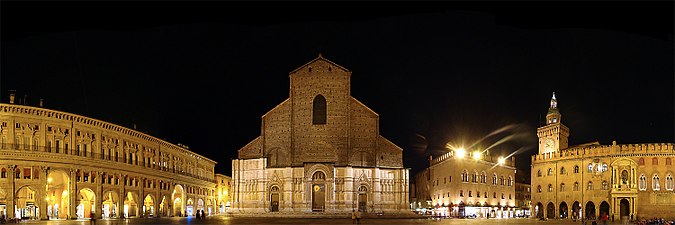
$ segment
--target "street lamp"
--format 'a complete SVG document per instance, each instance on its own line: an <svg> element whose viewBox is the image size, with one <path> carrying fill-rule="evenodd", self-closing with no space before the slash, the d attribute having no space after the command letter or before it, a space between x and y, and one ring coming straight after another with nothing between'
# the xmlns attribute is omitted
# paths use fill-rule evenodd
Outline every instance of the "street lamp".
<svg viewBox="0 0 675 225"><path fill-rule="evenodd" d="M481 153L478 151L474 151L473 153L473 157L475 160L479 160L481 157Z"/></svg>
<svg viewBox="0 0 675 225"><path fill-rule="evenodd" d="M455 149L455 153L456 153L458 158L464 158L466 153L466 150L465 152L464 148L460 148L456 150Z"/></svg>
<svg viewBox="0 0 675 225"><path fill-rule="evenodd" d="M505 164L505 158L501 157L499 157L498 162L498 164L503 165Z"/></svg>

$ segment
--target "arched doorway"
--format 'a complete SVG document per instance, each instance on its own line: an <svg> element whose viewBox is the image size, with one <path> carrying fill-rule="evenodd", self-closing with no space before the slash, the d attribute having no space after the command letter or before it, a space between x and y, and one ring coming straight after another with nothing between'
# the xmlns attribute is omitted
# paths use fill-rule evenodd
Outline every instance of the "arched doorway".
<svg viewBox="0 0 675 225"><path fill-rule="evenodd" d="M540 201L535 207L535 213L537 218L544 218L544 208L542 203ZM492 212L493 216L495 214L494 211Z"/></svg>
<svg viewBox="0 0 675 225"><path fill-rule="evenodd" d="M117 218L119 215L119 210L118 206L119 200L119 196L117 192L113 191L108 191L104 193L102 197L104 201L102 202L103 218Z"/></svg>
<svg viewBox="0 0 675 225"><path fill-rule="evenodd" d="M609 217L610 208L609 204L605 201L603 201L600 206L600 212L601 220L604 216L608 216Z"/></svg>
<svg viewBox="0 0 675 225"><path fill-rule="evenodd" d="M367 210L367 203L368 199L367 195L368 189L366 186L363 185L359 187L358 192L358 211L362 212L366 212Z"/></svg>
<svg viewBox="0 0 675 225"><path fill-rule="evenodd" d="M566 203L565 202L561 202L559 209L559 216L561 219L565 219L568 218L568 207Z"/></svg>
<svg viewBox="0 0 675 225"><path fill-rule="evenodd" d="M70 200L69 199L70 179L68 174L62 171L58 170L50 170L47 177L47 195L45 199L47 202L47 214L48 218L53 219L67 219L69 211Z"/></svg>
<svg viewBox="0 0 675 225"><path fill-rule="evenodd" d="M555 207L553 203L552 202L549 202L548 206L547 204L547 210L546 214L548 219L554 219L555 217Z"/></svg>
<svg viewBox="0 0 675 225"><path fill-rule="evenodd" d="M196 210L200 210L200 215L204 210L204 202L201 198L197 200L197 203ZM195 213L196 215L196 212Z"/></svg>
<svg viewBox="0 0 675 225"><path fill-rule="evenodd" d="M581 210L580 212L581 207L579 202L577 201L576 200L573 204L572 209L572 218L576 219L578 218L582 218L582 215L580 214Z"/></svg>
<svg viewBox="0 0 675 225"><path fill-rule="evenodd" d="M24 219L35 219L39 218L39 211L36 200L36 196L37 192L34 189L27 186L22 186L24 187L19 188L16 193L15 200L16 205L15 206L18 211L17 212L20 217Z"/></svg>
<svg viewBox="0 0 675 225"><path fill-rule="evenodd" d="M123 214L124 218L134 217L138 216L138 205L139 201L136 193L131 192L127 192L124 202L123 210Z"/></svg>
<svg viewBox="0 0 675 225"><path fill-rule="evenodd" d="M621 220L628 219L630 215L630 202L626 199L621 199L620 202L620 212Z"/></svg>
<svg viewBox="0 0 675 225"><path fill-rule="evenodd" d="M312 179L312 211L319 211L323 212L325 209L325 196L326 198L325 191L326 193L325 186L325 182L326 178L324 173L320 171L318 171L313 174Z"/></svg>
<svg viewBox="0 0 675 225"><path fill-rule="evenodd" d="M207 199L206 204L206 209L205 213L210 216L213 212L213 201L211 199Z"/></svg>
<svg viewBox="0 0 675 225"><path fill-rule="evenodd" d="M173 204L173 208L172 215L177 216L187 216L183 207L184 191L183 187L180 185L175 185L172 195L171 199L170 204Z"/></svg>
<svg viewBox="0 0 675 225"><path fill-rule="evenodd" d="M143 205L143 209L142 209L144 217L147 217L154 216L155 211L154 206L154 200L150 194L148 194L144 199Z"/></svg>
<svg viewBox="0 0 675 225"><path fill-rule="evenodd" d="M595 206L593 202L589 201L586 205L585 210L586 211L585 214L586 219L587 219L591 220L596 219L595 210Z"/></svg>
<svg viewBox="0 0 675 225"><path fill-rule="evenodd" d="M186 203L186 216L190 216L195 215L194 208L194 201L190 198L189 198Z"/></svg>
<svg viewBox="0 0 675 225"><path fill-rule="evenodd" d="M279 210L279 190L278 186L272 186L270 189L270 212L278 212Z"/></svg>
<svg viewBox="0 0 675 225"><path fill-rule="evenodd" d="M95 194L92 190L88 188L84 188L79 191L78 204L76 207L76 214L78 219L89 218L91 218L91 214L95 212L95 198L96 198Z"/></svg>
<svg viewBox="0 0 675 225"><path fill-rule="evenodd" d="M462 200L458 205L458 213L460 218L464 217L466 214L466 205Z"/></svg>

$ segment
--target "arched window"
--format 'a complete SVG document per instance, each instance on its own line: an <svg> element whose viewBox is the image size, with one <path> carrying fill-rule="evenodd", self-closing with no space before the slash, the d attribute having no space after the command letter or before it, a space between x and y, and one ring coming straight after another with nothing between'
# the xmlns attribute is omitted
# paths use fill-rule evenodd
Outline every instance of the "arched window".
<svg viewBox="0 0 675 225"><path fill-rule="evenodd" d="M645 165L645 163L644 158L639 158L639 160L638 164L641 165Z"/></svg>
<svg viewBox="0 0 675 225"><path fill-rule="evenodd" d="M508 186L512 186L513 185L512 181L513 182L512 178L510 175L508 178Z"/></svg>
<svg viewBox="0 0 675 225"><path fill-rule="evenodd" d="M493 174L492 180L492 184L495 185L497 184L497 175L495 174Z"/></svg>
<svg viewBox="0 0 675 225"><path fill-rule="evenodd" d="M540 185L538 185L537 188L537 192L540 193L542 192L542 189Z"/></svg>
<svg viewBox="0 0 675 225"><path fill-rule="evenodd" d="M604 172L608 170L608 165L605 163L603 163L602 168L602 172Z"/></svg>
<svg viewBox="0 0 675 225"><path fill-rule="evenodd" d="M472 197L472 191L468 191L468 197Z"/></svg>
<svg viewBox="0 0 675 225"><path fill-rule="evenodd" d="M589 181L587 186L587 190L593 190L593 183L590 181Z"/></svg>
<svg viewBox="0 0 675 225"><path fill-rule="evenodd" d="M499 181L500 185L504 186L504 177L502 176L500 176Z"/></svg>
<svg viewBox="0 0 675 225"><path fill-rule="evenodd" d="M672 165L672 163L671 158L666 158L666 165Z"/></svg>
<svg viewBox="0 0 675 225"><path fill-rule="evenodd" d="M542 175L541 170L538 170L537 173L537 177L541 177Z"/></svg>
<svg viewBox="0 0 675 225"><path fill-rule="evenodd" d="M580 166L576 165L574 167L574 173L579 173L579 167Z"/></svg>
<svg viewBox="0 0 675 225"><path fill-rule="evenodd" d="M553 171L551 167L550 169L549 167L547 175L550 175L548 176L553 175Z"/></svg>
<svg viewBox="0 0 675 225"><path fill-rule="evenodd" d="M468 171L465 170L463 171L461 177L462 175L462 182L468 182L469 180Z"/></svg>
<svg viewBox="0 0 675 225"><path fill-rule="evenodd" d="M608 182L607 181L603 181L602 184L602 188L603 190L607 190L608 188Z"/></svg>
<svg viewBox="0 0 675 225"><path fill-rule="evenodd" d="M654 174L652 181L652 188L655 192L656 191L660 190L660 180L658 174Z"/></svg>
<svg viewBox="0 0 675 225"><path fill-rule="evenodd" d="M593 164L589 164L588 167L588 172L593 172Z"/></svg>
<svg viewBox="0 0 675 225"><path fill-rule="evenodd" d="M574 191L579 191L579 184L580 183L576 182L574 184Z"/></svg>
<svg viewBox="0 0 675 225"><path fill-rule="evenodd" d="M313 115L312 120L313 118L313 124L326 124L326 116L327 112L326 107L326 100L322 95L318 95L314 98L313 103Z"/></svg>
<svg viewBox="0 0 675 225"><path fill-rule="evenodd" d="M671 174L668 174L666 178L666 190L671 191L675 188L674 187L673 178Z"/></svg>
<svg viewBox="0 0 675 225"><path fill-rule="evenodd" d="M465 196L463 194L463 190L460 190L459 195L461 197Z"/></svg>
<svg viewBox="0 0 675 225"><path fill-rule="evenodd" d="M566 171L564 167L561 167L560 172L561 176L562 175L566 174Z"/></svg>
<svg viewBox="0 0 675 225"><path fill-rule="evenodd" d="M561 192L565 191L565 185L566 184L562 183L560 185L559 191Z"/></svg>
<svg viewBox="0 0 675 225"><path fill-rule="evenodd" d="M549 184L548 187L548 192L553 192L553 189L552 184Z"/></svg>
<svg viewBox="0 0 675 225"><path fill-rule="evenodd" d="M652 165L658 165L658 157L657 159L656 157L652 159Z"/></svg>
<svg viewBox="0 0 675 225"><path fill-rule="evenodd" d="M644 191L646 190L646 176L643 174L641 174L639 180L639 190Z"/></svg>
<svg viewBox="0 0 675 225"><path fill-rule="evenodd" d="M5 178L7 177L7 173L5 168L2 168L0 174L0 178Z"/></svg>
<svg viewBox="0 0 675 225"><path fill-rule="evenodd" d="M484 170L481 175L481 183L486 183L486 174Z"/></svg>

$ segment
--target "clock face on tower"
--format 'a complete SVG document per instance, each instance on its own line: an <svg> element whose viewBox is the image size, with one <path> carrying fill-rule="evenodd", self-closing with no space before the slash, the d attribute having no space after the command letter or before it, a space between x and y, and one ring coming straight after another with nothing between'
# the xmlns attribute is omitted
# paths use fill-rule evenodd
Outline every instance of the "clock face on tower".
<svg viewBox="0 0 675 225"><path fill-rule="evenodd" d="M544 142L544 148L545 152L549 152L553 151L554 146L554 142L552 138L547 138Z"/></svg>

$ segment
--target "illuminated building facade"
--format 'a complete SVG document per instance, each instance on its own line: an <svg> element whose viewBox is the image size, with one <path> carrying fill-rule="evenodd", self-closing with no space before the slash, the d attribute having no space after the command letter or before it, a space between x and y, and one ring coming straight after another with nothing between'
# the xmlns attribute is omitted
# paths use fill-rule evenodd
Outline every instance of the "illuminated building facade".
<svg viewBox="0 0 675 225"><path fill-rule="evenodd" d="M516 182L515 190L516 202L516 216L519 217L530 217L531 213L530 208L531 210L531 185L529 184Z"/></svg>
<svg viewBox="0 0 675 225"><path fill-rule="evenodd" d="M611 145L602 145L597 142L568 147L569 129L561 123L561 116L554 93L546 119L546 125L537 129L539 140L539 153L532 156L532 212L536 217L557 218L581 218L596 219L606 214L610 220L628 220L653 217L664 218L675 218L675 196L673 178L675 169L671 163L675 157L675 144L671 143L618 144L614 141Z"/></svg>
<svg viewBox="0 0 675 225"><path fill-rule="evenodd" d="M409 184L408 169L402 166L402 149L379 134L379 115L351 96L350 91L351 72L320 56L290 73L290 97L262 116L261 134L248 144L238 150L238 158L232 161L232 208L227 212L236 213L302 213L313 212L317 215L337 214L346 216L354 210L372 213L384 212L388 214L409 213Z"/></svg>
<svg viewBox="0 0 675 225"><path fill-rule="evenodd" d="M10 104L0 104L0 213L10 218L21 217L35 219L65 219L90 218L92 214L99 218L176 216L194 213L196 209L202 209L206 212L215 213L215 191L214 168L216 162L193 152L183 145L175 145L140 132L103 121L69 113L36 107L13 104L13 96L10 96Z"/></svg>
<svg viewBox="0 0 675 225"><path fill-rule="evenodd" d="M479 218L510 218L515 217L516 206L515 193L515 162L513 158L506 160L491 156L487 152L482 154L473 152L470 157L462 150L449 152L437 158L430 158L430 166L415 177L416 186L420 186L416 194L421 201L417 204L422 207L430 207L426 205L430 200L435 215L461 217L474 215Z"/></svg>
<svg viewBox="0 0 675 225"><path fill-rule="evenodd" d="M220 174L215 174L216 184L216 199L218 210L217 208L217 213L220 214L226 213L229 208L230 208L231 204L230 192L231 188L231 177Z"/></svg>

